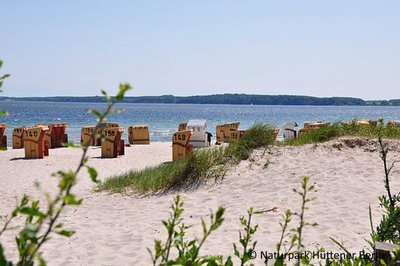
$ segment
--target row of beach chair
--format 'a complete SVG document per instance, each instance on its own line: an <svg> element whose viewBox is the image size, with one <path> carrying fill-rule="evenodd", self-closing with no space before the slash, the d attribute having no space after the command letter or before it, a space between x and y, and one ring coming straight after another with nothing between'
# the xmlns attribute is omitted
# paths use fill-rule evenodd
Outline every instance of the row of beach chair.
<svg viewBox="0 0 400 266"><path fill-rule="evenodd" d="M38 124L38 125L27 127L19 127L13 129L12 138L12 145L13 149L25 149L25 158L42 158L48 155L48 150L52 148L62 147L62 143L68 142L68 136L69 135L65 134L66 128L66 124L47 124L49 125ZM2 149L7 149L7 138L4 133L7 126L6 124L0 124L0 138L2 141L0 142Z"/></svg>
<svg viewBox="0 0 400 266"><path fill-rule="evenodd" d="M25 158L43 158L49 154L49 149L63 147L64 143L68 142L68 136L66 133L67 124L64 123L60 124L40 124L30 127L19 127L13 129L12 140L12 145L13 149L25 149ZM101 156L104 158L114 158L125 154L125 143L122 137L124 130L118 123L108 122L100 124L97 128L94 126L86 126L81 129L81 145L94 146L101 146ZM207 120L203 119L194 119L184 123L179 124L177 132L173 134L172 141L172 150L173 160L177 160L185 158L194 148L201 147L206 147L210 145L210 139L207 130ZM246 134L246 130L239 130L240 122L231 122L222 124L216 126L216 145L226 144L237 142L242 136ZM319 121L305 122L302 129L297 130L298 124L295 122L288 122L283 127L283 140L289 140L329 125L332 123ZM145 144L150 144L149 125L133 125L128 128L128 140L130 145ZM7 137L4 133L7 126L6 124L0 124L0 148L7 149ZM376 121L369 119L354 119L354 120L341 123L349 124L353 123L359 125L375 125ZM400 127L400 121L389 121L386 126L393 126ZM275 139L279 133L279 128L274 129Z"/></svg>

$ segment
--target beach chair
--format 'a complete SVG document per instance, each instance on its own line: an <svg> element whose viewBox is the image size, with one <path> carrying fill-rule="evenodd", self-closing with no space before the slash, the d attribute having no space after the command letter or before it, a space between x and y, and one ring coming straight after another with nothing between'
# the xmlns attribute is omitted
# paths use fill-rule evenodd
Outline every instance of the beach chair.
<svg viewBox="0 0 400 266"><path fill-rule="evenodd" d="M81 129L81 137L80 141L82 147L84 145L91 146L101 146L101 137L103 134L104 129L109 128L115 127L119 127L119 123L109 122L103 122L105 123L100 123L98 127L96 133L95 131L96 127L94 126L86 126ZM92 137L93 134L93 139Z"/></svg>
<svg viewBox="0 0 400 266"><path fill-rule="evenodd" d="M24 148L24 133L26 128L24 127L18 127L20 128L15 128L13 129L12 140L12 148L15 149L20 149Z"/></svg>
<svg viewBox="0 0 400 266"><path fill-rule="evenodd" d="M400 120L390 120L392 121L388 121L386 126L389 127L400 127Z"/></svg>
<svg viewBox="0 0 400 266"><path fill-rule="evenodd" d="M230 133L229 139L229 143L233 143L238 142L241 137L246 134L246 130L236 130L234 131L228 131L229 135Z"/></svg>
<svg viewBox="0 0 400 266"><path fill-rule="evenodd" d="M189 120L187 124L186 129L191 131L192 133L190 140L190 145L191 143L194 148L204 147L208 147L207 134L207 120L205 119L191 119L193 120Z"/></svg>
<svg viewBox="0 0 400 266"><path fill-rule="evenodd" d="M104 122L99 124L97 132L97 135L102 136L96 139L96 146L101 146L102 141L102 137L103 137L104 137L104 130L110 128L114 128L119 127L119 124L114 122Z"/></svg>
<svg viewBox="0 0 400 266"><path fill-rule="evenodd" d="M68 136L66 133L67 124L65 123L61 123L63 124L50 124L49 127L51 134L51 143L50 148L54 148L63 147L65 142L66 144L68 141Z"/></svg>
<svg viewBox="0 0 400 266"><path fill-rule="evenodd" d="M85 146L83 145L90 146L96 146L97 140L95 135L92 139L92 136L94 134L95 126L86 126L81 129L81 137L80 142L81 146Z"/></svg>
<svg viewBox="0 0 400 266"><path fill-rule="evenodd" d="M216 130L216 145L219 145L223 143L230 143L232 140L232 138L230 137L235 136L233 137L239 136L240 138L240 132L239 135L238 135L232 132L238 131L239 125L240 127L240 122L228 122L230 123L220 124L222 125L217 125Z"/></svg>
<svg viewBox="0 0 400 266"><path fill-rule="evenodd" d="M44 157L49 155L49 150L48 152L49 147L48 142L45 138L46 134L49 130L49 128L45 126L38 126L36 127L26 128L24 132L24 144L25 158L32 159L43 159Z"/></svg>
<svg viewBox="0 0 400 266"><path fill-rule="evenodd" d="M7 149L7 135L6 137L5 132L7 125L8 124L0 124L0 149L5 150L3 149Z"/></svg>
<svg viewBox="0 0 400 266"><path fill-rule="evenodd" d="M376 125L377 123L378 122L369 118L356 118L358 119L353 119L352 122L353 123L357 124L355 125L365 126Z"/></svg>
<svg viewBox="0 0 400 266"><path fill-rule="evenodd" d="M299 136L306 133L312 132L319 129L323 127L329 126L330 124L329 122L315 121L311 122L305 122L304 124L304 128L299 130Z"/></svg>
<svg viewBox="0 0 400 266"><path fill-rule="evenodd" d="M178 131L184 131L188 128L185 127L187 127L187 123L180 123L178 127Z"/></svg>
<svg viewBox="0 0 400 266"><path fill-rule="evenodd" d="M128 128L128 132L129 134L128 139L130 144L134 145L139 144L150 144L150 138L149 129L148 125L133 125Z"/></svg>
<svg viewBox="0 0 400 266"><path fill-rule="evenodd" d="M49 149L57 148L62 147L64 143L68 142L68 135L64 132L66 132L67 124L63 123L58 123L60 124L49 124L46 126L50 129L46 132L45 140L48 141L49 145ZM42 125L36 125L39 126L44 126Z"/></svg>
<svg viewBox="0 0 400 266"><path fill-rule="evenodd" d="M115 158L119 156L120 155L124 155L125 147L124 140L121 139L122 135L124 131L124 128L120 127L112 127L108 128L104 128L102 132L103 135L104 133L104 138L101 142L101 157L104 158Z"/></svg>
<svg viewBox="0 0 400 266"><path fill-rule="evenodd" d="M297 131L296 129L298 126L297 122L293 121L289 122L288 122L283 125L283 136L285 141L291 140L292 139L297 138Z"/></svg>
<svg viewBox="0 0 400 266"><path fill-rule="evenodd" d="M172 155L173 161L185 159L192 151L193 147L190 143L191 135L192 137L192 133L189 129L184 131L179 131L175 133L174 134L172 138Z"/></svg>

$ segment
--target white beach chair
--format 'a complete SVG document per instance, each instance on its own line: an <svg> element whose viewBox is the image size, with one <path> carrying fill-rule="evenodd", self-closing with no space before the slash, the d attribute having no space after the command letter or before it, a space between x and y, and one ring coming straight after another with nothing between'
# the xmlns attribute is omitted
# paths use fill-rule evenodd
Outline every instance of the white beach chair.
<svg viewBox="0 0 400 266"><path fill-rule="evenodd" d="M294 121L290 121L292 122L288 122L283 125L283 137L285 141L287 141L293 139L297 137L297 130L294 128L298 127L298 124Z"/></svg>

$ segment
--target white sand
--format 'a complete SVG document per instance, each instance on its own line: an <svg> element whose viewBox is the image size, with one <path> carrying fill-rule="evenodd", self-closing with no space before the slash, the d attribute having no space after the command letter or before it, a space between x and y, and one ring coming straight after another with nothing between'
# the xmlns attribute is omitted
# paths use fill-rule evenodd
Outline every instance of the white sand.
<svg viewBox="0 0 400 266"><path fill-rule="evenodd" d="M217 206L221 205L227 208L224 222L220 229L211 236L204 249L204 253L225 255L233 253L232 242L238 240L238 230L241 228L238 217L246 213L246 209L252 206L259 209L278 207L278 212L261 215L254 218L254 222L260 226L256 236L258 242L257 251L273 251L280 234L279 223L285 210L299 211L300 197L292 192L292 188L299 187L302 176L309 175L317 190L313 196L318 197L311 204L306 216L307 221L320 223L318 227L305 229L305 242L309 248L322 245L329 251L338 251L337 246L330 240L329 236L342 240L348 248L354 251L369 247L364 240L369 238L370 229L368 215L368 205L372 207L375 224L380 220L378 196L384 194L382 163L374 145L365 141L362 147L349 148L356 141L339 140L323 144L298 147L274 148L264 155L262 151L257 151L250 160L244 161L229 171L223 180L213 184L208 184L197 190L181 193L185 204L185 222L195 226L189 230L189 236L201 235L200 217L205 217L207 222L210 209L216 210ZM77 234L70 238L55 237L47 243L43 250L48 265L150 265L150 258L145 247L153 247L153 240L157 238L165 239L165 231L160 220L168 218L169 206L174 194L146 197L92 192L94 186L85 173L81 178L74 192L84 199L83 206L70 209L64 213L62 219L67 228L75 230ZM7 214L14 208L16 199L27 193L37 197L41 194L33 185L35 181L39 181L45 191L53 190L56 184L55 178L49 174L61 169L74 169L78 162L81 151L77 149L50 149L50 157L40 160L23 160L23 150L11 150L0 153L0 214ZM98 170L101 179L133 169L139 169L171 160L171 145L167 143L156 143L149 146L137 146L126 148L126 155L116 159L99 159L100 148L92 148L89 154L92 158L89 163ZM15 232L8 232L0 239L5 245L7 256L15 258L17 253L12 235ZM392 188L395 193L400 191L400 164L392 171ZM389 160L399 159L400 144L393 141ZM257 259L253 261L256 265L262 265L262 261Z"/></svg>

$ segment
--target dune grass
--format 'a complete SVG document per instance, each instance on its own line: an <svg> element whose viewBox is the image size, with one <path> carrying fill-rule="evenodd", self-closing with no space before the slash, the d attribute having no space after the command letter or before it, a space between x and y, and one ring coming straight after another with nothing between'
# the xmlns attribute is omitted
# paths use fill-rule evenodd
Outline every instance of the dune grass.
<svg viewBox="0 0 400 266"><path fill-rule="evenodd" d="M381 130L381 135L383 138L390 139L400 139L400 128L391 126L390 127L386 127L382 125L379 125L379 121L378 124L364 125L358 125L354 123L347 124L343 124L339 125L341 126L342 135L367 137L372 138L376 138L380 135L379 131Z"/></svg>
<svg viewBox="0 0 400 266"><path fill-rule="evenodd" d="M274 143L273 128L265 124L256 124L247 131L247 132L239 141L228 146L218 146L194 150L186 159L172 162L168 162L158 166L150 167L140 171L132 171L125 174L108 178L97 186L96 191L109 191L115 193L120 193L128 191L135 191L141 193L145 193L161 191L177 188L188 188L210 179L215 179L223 177L230 165L237 163L241 160L247 159L253 150L261 147L265 147Z"/></svg>
<svg viewBox="0 0 400 266"><path fill-rule="evenodd" d="M274 128L264 123L259 123L254 125L241 137L237 143L232 143L227 149L227 154L232 157L239 160L244 160L248 159L253 150L259 148L266 147L275 143Z"/></svg>
<svg viewBox="0 0 400 266"><path fill-rule="evenodd" d="M258 148L267 147L275 143L275 138L273 134L273 128L267 124L262 123L253 125L236 143L232 143L228 146L218 146L207 148L194 150L190 156L183 160L171 162L167 162L161 165L144 169L140 171L132 171L122 175L110 177L97 186L97 191L108 191L116 193L121 193L127 191L135 191L141 193L148 193L167 190L177 188L188 188L213 178L215 179L223 177L229 166L244 160L248 159L253 150ZM354 136L375 138L381 129L382 136L386 138L396 139L400 139L400 128L392 127L380 127L376 125L358 125L354 123L348 124L335 124L321 128L313 132L301 135L299 138L286 142L285 145L296 146L305 144L325 142L341 136Z"/></svg>
<svg viewBox="0 0 400 266"><path fill-rule="evenodd" d="M132 171L122 175L112 177L103 182L98 185L97 190L100 191L105 190L118 193L124 192L128 190L132 190L141 193L156 191L161 191L172 188L187 187L191 184L195 184L204 179L205 180L214 177L216 178L222 176L225 172L225 163L230 160L225 156L226 149L222 147L214 147L216 148L195 150L190 156L184 160L180 160L171 162L167 162L155 167L149 167L143 170L137 171Z"/></svg>
<svg viewBox="0 0 400 266"><path fill-rule="evenodd" d="M349 124L338 123L321 128L313 132L308 133L300 135L299 137L286 142L285 144L291 146L298 146L300 145L316 143L328 141L340 137L347 136L351 136L372 138L376 138L379 134L379 130L381 130L382 137L389 139L400 139L400 127L381 127L378 125L373 124L369 125L360 125L353 122Z"/></svg>
<svg viewBox="0 0 400 266"><path fill-rule="evenodd" d="M293 146L298 146L306 144L316 143L328 141L332 139L336 138L342 135L342 131L340 125L338 124L333 124L335 125L326 126L318 129L312 132L306 133L301 135L297 138L285 142L286 145Z"/></svg>

